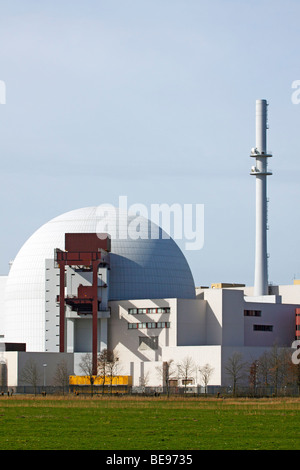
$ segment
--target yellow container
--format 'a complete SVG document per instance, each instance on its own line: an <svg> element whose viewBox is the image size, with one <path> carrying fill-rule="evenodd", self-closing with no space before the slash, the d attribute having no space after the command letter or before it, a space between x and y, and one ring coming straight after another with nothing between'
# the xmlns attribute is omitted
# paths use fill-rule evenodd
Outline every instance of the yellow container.
<svg viewBox="0 0 300 470"><path fill-rule="evenodd" d="M124 385L131 386L132 384L132 377L130 376L116 376L112 377L112 379L108 376L105 377L104 385L111 385L115 386L120 385ZM91 385L90 376L79 376L77 375L75 376L71 375L73 376L69 376L69 385ZM94 385L103 385L103 377L99 376L93 376L94 380Z"/></svg>

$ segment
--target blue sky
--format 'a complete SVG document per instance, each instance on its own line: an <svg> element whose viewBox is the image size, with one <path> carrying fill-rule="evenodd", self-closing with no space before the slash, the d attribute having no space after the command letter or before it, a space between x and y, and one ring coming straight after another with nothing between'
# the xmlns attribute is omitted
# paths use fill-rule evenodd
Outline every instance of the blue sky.
<svg viewBox="0 0 300 470"><path fill-rule="evenodd" d="M0 273L7 274L9 262L32 233L48 220L69 210L106 203L117 204L120 195L126 195L129 204L140 203L149 207L154 203L205 204L205 241L200 251L184 251L184 242L178 241L190 264L197 285L209 285L213 282L241 282L253 286L255 229L255 179L248 174L251 167L250 150L255 144L255 99L267 99L269 103L268 147L273 153L271 166L274 175L268 178L269 216L269 282L285 284L300 276L299 218L300 178L300 106L292 103L292 82L300 79L299 58L299 28L300 4L298 0L247 0L110 0L62 1L0 0L0 79L6 83L6 105L0 105L1 195Z"/></svg>

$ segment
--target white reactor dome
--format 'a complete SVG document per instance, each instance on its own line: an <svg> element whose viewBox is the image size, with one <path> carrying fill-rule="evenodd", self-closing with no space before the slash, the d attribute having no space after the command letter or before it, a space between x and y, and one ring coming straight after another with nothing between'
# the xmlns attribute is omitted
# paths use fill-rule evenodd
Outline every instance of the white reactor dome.
<svg viewBox="0 0 300 470"><path fill-rule="evenodd" d="M7 281L5 297L5 341L10 342L22 342L27 344L27 351L45 351L45 308L45 259L54 259L54 251L57 248L65 250L65 233L109 233L111 228L116 226L116 213L118 228L127 227L131 219L128 214L115 209L111 206L107 206L105 219L107 223L107 230L103 230L103 206L96 206L71 211L63 214L49 221L36 231L25 243L17 255L11 267ZM147 219L143 219L147 223L141 223L139 229L139 238L129 237L125 238L111 234L111 241L109 293L109 300L115 300L177 298L195 298L195 286L192 274L186 259L178 246L172 238L164 236L165 232ZM148 234L156 233L155 237Z"/></svg>

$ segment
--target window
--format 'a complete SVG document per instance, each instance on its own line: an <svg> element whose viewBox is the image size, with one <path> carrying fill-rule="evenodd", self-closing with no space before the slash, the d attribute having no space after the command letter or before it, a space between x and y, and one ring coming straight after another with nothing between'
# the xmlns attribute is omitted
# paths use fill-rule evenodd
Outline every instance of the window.
<svg viewBox="0 0 300 470"><path fill-rule="evenodd" d="M138 323L128 323L128 329L146 329L165 328L170 328L170 322L156 322L158 323L152 322L142 322Z"/></svg>
<svg viewBox="0 0 300 470"><path fill-rule="evenodd" d="M269 332L273 331L273 326L271 325L253 325L253 330L256 331L269 331Z"/></svg>
<svg viewBox="0 0 300 470"><path fill-rule="evenodd" d="M138 310L138 314L143 314L147 313L147 309L145 308L139 308Z"/></svg>
<svg viewBox="0 0 300 470"><path fill-rule="evenodd" d="M244 316L254 316L258 317L259 316L260 318L261 314L261 311L259 310L244 310Z"/></svg>
<svg viewBox="0 0 300 470"><path fill-rule="evenodd" d="M131 314L137 314L137 308L130 308L132 309L128 309L128 313Z"/></svg>
<svg viewBox="0 0 300 470"><path fill-rule="evenodd" d="M160 307L156 308L129 308L128 310L128 314L146 314L165 313L170 313L170 307Z"/></svg>
<svg viewBox="0 0 300 470"><path fill-rule="evenodd" d="M158 348L158 337L156 336L153 336L149 337L139 337L139 346L146 346L150 348L150 349L157 350Z"/></svg>
<svg viewBox="0 0 300 470"><path fill-rule="evenodd" d="M190 378L186 379L182 379L182 385L188 385L193 384L193 378Z"/></svg>
<svg viewBox="0 0 300 470"><path fill-rule="evenodd" d="M157 313L170 313L170 309L169 307L165 307L163 308L159 308L157 309Z"/></svg>

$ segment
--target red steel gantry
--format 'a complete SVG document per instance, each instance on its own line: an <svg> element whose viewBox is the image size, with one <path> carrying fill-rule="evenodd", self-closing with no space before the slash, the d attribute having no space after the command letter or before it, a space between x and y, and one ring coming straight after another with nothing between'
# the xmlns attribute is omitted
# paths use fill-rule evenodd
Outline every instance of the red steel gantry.
<svg viewBox="0 0 300 470"><path fill-rule="evenodd" d="M84 233L65 233L65 251L58 249L55 250L55 260L60 270L60 294L57 299L60 305L60 344L59 348L60 352L65 352L65 305L69 305L74 309L79 310L83 306L92 313L92 353L93 375L97 375L97 356L98 350L97 325L99 305L101 300L98 296L98 271L99 265L105 266L109 266L109 260L107 255L111 249L111 241L108 234ZM92 286L86 286L78 285L77 296L65 297L65 272L66 266L77 266L92 271Z"/></svg>

